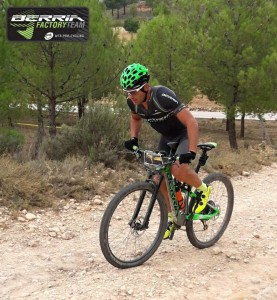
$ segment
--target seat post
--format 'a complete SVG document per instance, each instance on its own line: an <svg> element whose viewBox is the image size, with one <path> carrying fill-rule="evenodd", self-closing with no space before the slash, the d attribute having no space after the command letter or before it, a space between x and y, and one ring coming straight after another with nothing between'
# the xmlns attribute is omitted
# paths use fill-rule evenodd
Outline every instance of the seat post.
<svg viewBox="0 0 277 300"><path fill-rule="evenodd" d="M207 151L206 149L202 149L202 153L198 161L198 163L195 169L195 172L198 173L201 167L205 165L208 158Z"/></svg>

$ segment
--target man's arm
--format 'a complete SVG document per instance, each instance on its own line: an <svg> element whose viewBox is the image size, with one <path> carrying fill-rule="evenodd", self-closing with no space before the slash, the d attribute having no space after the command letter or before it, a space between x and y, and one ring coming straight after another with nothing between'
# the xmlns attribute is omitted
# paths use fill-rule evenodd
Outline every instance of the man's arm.
<svg viewBox="0 0 277 300"><path fill-rule="evenodd" d="M187 108L184 108L176 115L180 122L186 126L187 128L188 137L189 145L189 151L197 152L198 136L198 122Z"/></svg>
<svg viewBox="0 0 277 300"><path fill-rule="evenodd" d="M142 125L142 118L136 114L132 112L131 111L130 121L130 125L131 137L135 137L138 138L138 135Z"/></svg>

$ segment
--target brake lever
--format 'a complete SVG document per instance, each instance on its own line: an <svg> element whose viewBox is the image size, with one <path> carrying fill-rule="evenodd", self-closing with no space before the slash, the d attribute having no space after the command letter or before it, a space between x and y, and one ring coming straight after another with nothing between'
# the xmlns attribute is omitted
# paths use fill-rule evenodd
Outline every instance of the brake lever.
<svg viewBox="0 0 277 300"><path fill-rule="evenodd" d="M133 146L133 148L134 152L133 152L138 160L139 159L142 157L142 153L137 146Z"/></svg>

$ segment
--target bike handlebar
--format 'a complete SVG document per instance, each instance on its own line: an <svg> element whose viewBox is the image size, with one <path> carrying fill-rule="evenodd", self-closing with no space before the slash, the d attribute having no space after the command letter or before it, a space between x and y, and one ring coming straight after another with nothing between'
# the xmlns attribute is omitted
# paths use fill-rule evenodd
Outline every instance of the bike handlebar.
<svg viewBox="0 0 277 300"><path fill-rule="evenodd" d="M142 150L137 147L138 146L132 146L133 152L136 156L138 160L139 159L146 153L150 153L150 157L151 157L151 153L149 152L155 153L157 154L156 158L156 162L160 161L163 166L172 164L176 161L179 160L179 155L174 155L166 156L166 153L161 152L157 151L157 152L146 150ZM207 152L217 147L217 144L213 142L207 142L209 143L204 143L196 145L202 150L202 153L198 161L198 163L195 169L196 173L198 173L201 167L205 165L208 158ZM147 164L151 165L151 162ZM158 153L159 154L161 155L159 157ZM152 154L152 158L154 157Z"/></svg>
<svg viewBox="0 0 277 300"><path fill-rule="evenodd" d="M172 163L179 159L179 155L177 155L165 156L166 153L164 153L159 151L155 152L158 154L160 153L162 157L168 160L168 164L171 163ZM143 156L145 152L149 151L148 150L144 150L140 149L136 146L133 146L133 152L136 156L138 160L139 159Z"/></svg>

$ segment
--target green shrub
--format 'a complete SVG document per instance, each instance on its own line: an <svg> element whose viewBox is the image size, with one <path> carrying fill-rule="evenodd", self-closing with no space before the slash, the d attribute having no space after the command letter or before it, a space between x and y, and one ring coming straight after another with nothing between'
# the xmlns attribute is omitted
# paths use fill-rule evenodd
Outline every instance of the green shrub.
<svg viewBox="0 0 277 300"><path fill-rule="evenodd" d="M86 117L81 120L78 127L83 138L83 141L88 148L89 154L92 161L100 161L105 163L109 165L117 158L117 152L122 146L124 138L126 134L126 130L128 127L127 121L129 118L127 114L122 113L118 107L114 112L111 108L104 106L96 105L90 109Z"/></svg>
<svg viewBox="0 0 277 300"><path fill-rule="evenodd" d="M77 126L72 126L63 125L56 136L53 138L49 138L44 141L41 147L41 152L46 154L46 158L57 160L61 160L65 159L69 155L75 155L82 152L80 149L80 143L82 142L82 138L79 133Z"/></svg>
<svg viewBox="0 0 277 300"><path fill-rule="evenodd" d="M0 154L2 154L6 152L9 153L13 153L21 149L23 145L24 141L24 135L16 130L17 129L5 128L0 128Z"/></svg>
<svg viewBox="0 0 277 300"><path fill-rule="evenodd" d="M124 21L124 29L129 32L136 33L138 31L139 27L139 21L135 19L131 18L129 18Z"/></svg>
<svg viewBox="0 0 277 300"><path fill-rule="evenodd" d="M43 143L42 150L48 158L57 160L62 159L69 155L87 155L92 162L102 162L107 166L113 166L117 159L118 155L118 151L122 149L123 142L128 135L129 129L129 113L118 107L112 109L110 105L104 104L97 104L90 108L87 114L79 121L77 125L73 127L63 126L55 138L48 139Z"/></svg>

